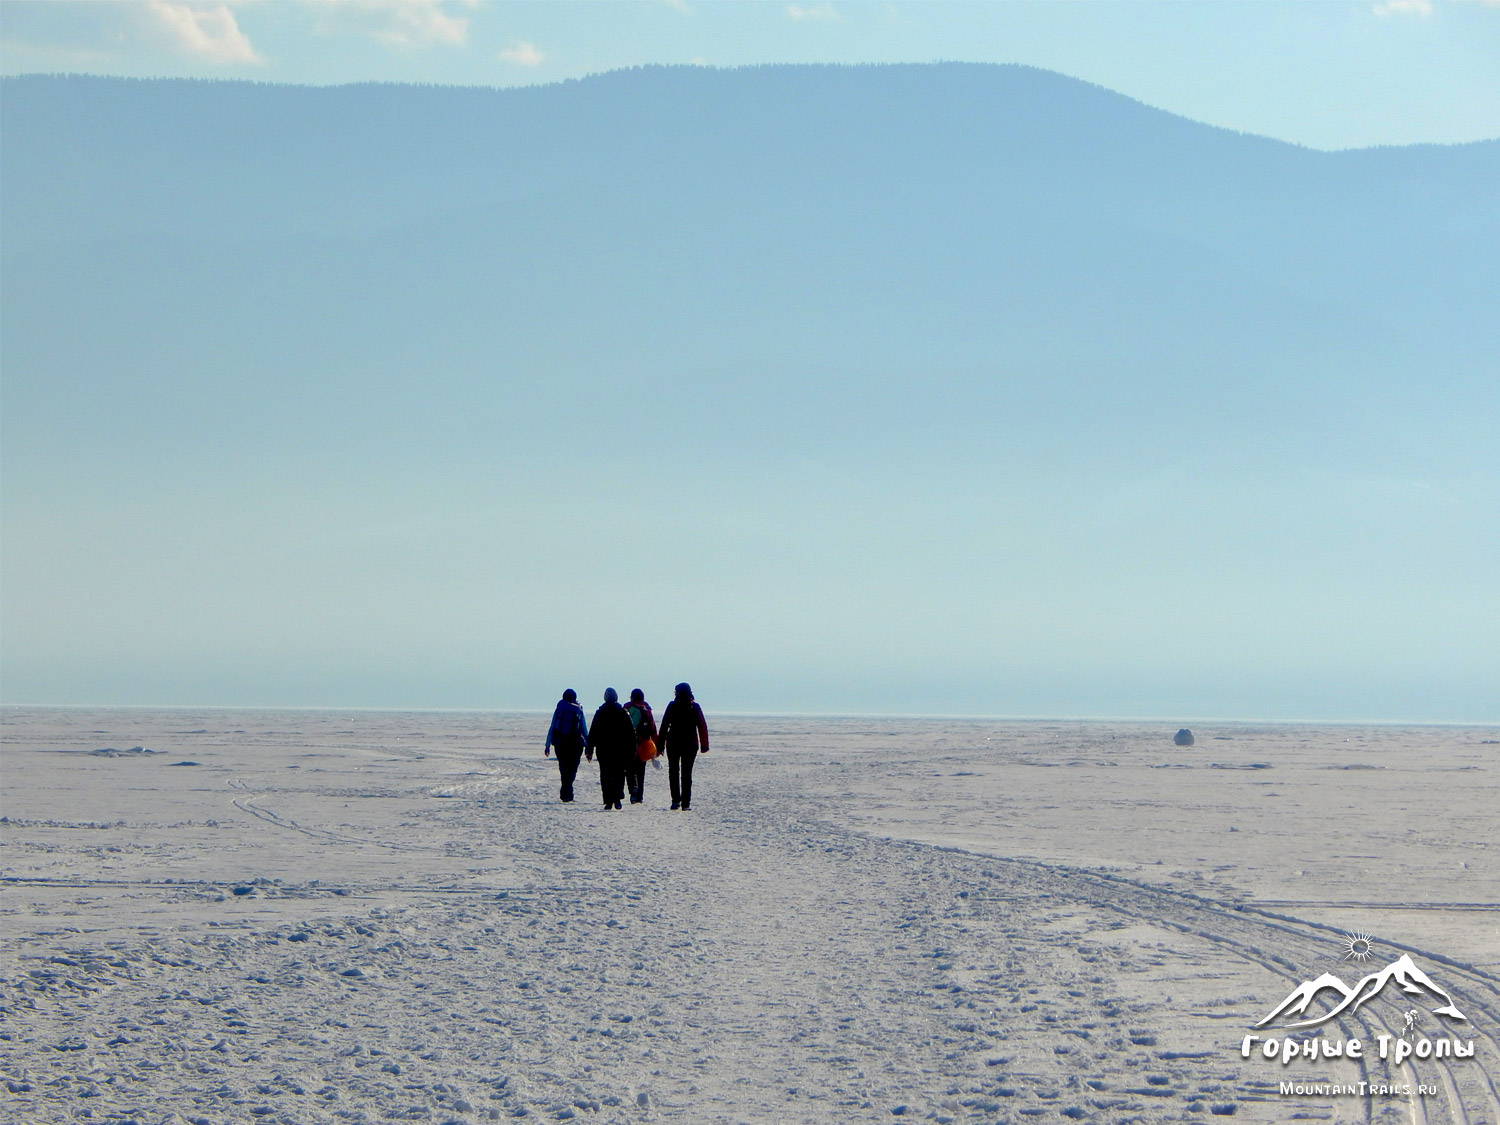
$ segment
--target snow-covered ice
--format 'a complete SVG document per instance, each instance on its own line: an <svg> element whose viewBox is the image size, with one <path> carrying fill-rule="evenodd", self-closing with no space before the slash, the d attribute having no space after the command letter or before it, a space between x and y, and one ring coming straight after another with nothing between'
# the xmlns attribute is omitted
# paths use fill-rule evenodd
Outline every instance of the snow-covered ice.
<svg viewBox="0 0 1500 1125"><path fill-rule="evenodd" d="M1500 1121L1500 883L1494 729L1193 724L1196 746L1174 746L1176 724L711 718L715 749L698 763L692 812L669 812L664 772L647 771L647 804L606 813L587 764L573 806L558 804L555 764L539 755L546 715L10 709L4 713L3 959L0 963L0 1115L22 1122L469 1121L496 1119L730 1122L1181 1120ZM1410 953L1466 1013L1474 1060L1273 1062L1239 1053L1240 1038L1298 983L1330 970L1352 983L1365 971L1343 961L1347 933L1370 933L1382 962ZM1430 1082L1424 1097L1280 1095L1280 1082ZM1328 1032L1368 1040L1400 1030L1404 1004L1381 996Z"/></svg>

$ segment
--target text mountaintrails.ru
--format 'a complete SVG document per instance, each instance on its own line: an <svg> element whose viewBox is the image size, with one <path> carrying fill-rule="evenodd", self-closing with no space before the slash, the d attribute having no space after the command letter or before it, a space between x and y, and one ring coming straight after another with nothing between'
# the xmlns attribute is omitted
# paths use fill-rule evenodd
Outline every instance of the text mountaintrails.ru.
<svg viewBox="0 0 1500 1125"><path fill-rule="evenodd" d="M1279 1093L1283 1096L1306 1096L1411 1097L1414 1087L1408 1083L1397 1084L1360 1081L1356 1083L1316 1083L1304 1084L1284 1081L1279 1084ZM1434 1085L1419 1084L1414 1088L1419 1096L1438 1095L1438 1087Z"/></svg>

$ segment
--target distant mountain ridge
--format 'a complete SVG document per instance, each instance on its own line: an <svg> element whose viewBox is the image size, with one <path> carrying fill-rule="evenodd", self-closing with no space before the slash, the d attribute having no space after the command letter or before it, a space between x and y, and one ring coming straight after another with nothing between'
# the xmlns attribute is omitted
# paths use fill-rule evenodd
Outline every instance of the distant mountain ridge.
<svg viewBox="0 0 1500 1125"><path fill-rule="evenodd" d="M1445 1002L1432 1012L1465 1021L1466 1017L1457 1008L1451 996L1422 971L1408 955L1404 954L1380 970L1367 975L1351 988L1333 974L1325 973L1313 980L1304 982L1254 1026L1262 1026L1284 1017L1304 1014L1311 1000L1324 989L1331 989L1342 996L1342 1000L1326 1013L1318 1017L1288 1024L1292 1028L1308 1027L1327 1022L1358 1008L1381 993L1388 984L1395 982L1405 996L1435 995Z"/></svg>
<svg viewBox="0 0 1500 1125"><path fill-rule="evenodd" d="M501 90L374 85L316 88L225 82L34 77L3 80L0 240L12 298L57 300L80 287L61 275L129 276L128 290L197 303L200 288L246 285L275 302L297 274L332 270L312 302L342 319L336 288L383 278L384 295L428 322L480 316L552 366L681 372L717 366L721 342L750 363L897 368L932 356L963 369L1031 371L1048 378L1109 367L1176 388L1208 371L1274 387L1404 383L1419 360L1468 386L1500 351L1490 295L1500 290L1500 229L1500 143L1323 153L1194 123L1078 80L1021 66L944 64L845 67L643 68L549 86ZM415 346L488 357L489 342L462 330ZM121 332L162 314L148 305Z"/></svg>
<svg viewBox="0 0 1500 1125"><path fill-rule="evenodd" d="M524 208L544 198L604 196L633 208L661 199L790 199L856 216L939 206L978 218L988 208L1071 222L1077 215L1195 244L1296 292L1411 312L1415 304L1451 320L1453 307L1475 309L1476 287L1500 274L1472 252L1476 237L1499 236L1500 142L1324 153L1195 123L1079 80L1020 66L944 64L846 67L782 66L727 70L651 67L540 87L501 90L372 85L319 88L205 81L29 77L5 79L0 115L5 140L3 246L11 255L37 245L147 236L255 239L299 231L360 237L475 209Z"/></svg>
<svg viewBox="0 0 1500 1125"><path fill-rule="evenodd" d="M24 389L56 367L52 389L113 401L136 376L211 389L245 379L270 403L355 379L378 397L422 368L455 388L477 378L523 403L545 382L568 395L647 385L702 412L704 425L734 417L732 445L799 444L813 418L865 415L873 395L901 425L892 442L945 431L945 449L1009 432L1009 448L1060 426L1105 456L1130 425L1142 435L1193 426L1216 449L1293 425L1329 432L1353 403L1399 401L1403 415L1454 405L1466 419L1494 397L1500 330L1488 297L1499 289L1500 143L1323 153L1197 124L1074 79L1021 66L643 68L549 86L500 90L372 85L312 89L220 81L6 78L0 103L0 244L9 386ZM822 429L822 447L853 445L857 428ZM212 354L226 367L206 384L192 356Z"/></svg>
<svg viewBox="0 0 1500 1125"><path fill-rule="evenodd" d="M1326 685L1361 683L1379 666L1381 708L1422 684L1434 715L1489 713L1495 469L1490 452L1500 411L1500 143L1320 153L1171 116L1075 79L1019 66L651 68L510 90L9 78L0 86L0 354L4 359L7 651L55 654L58 681L71 680L70 640L94 590L122 638L154 629L195 581L205 604L174 628L233 618L222 588L267 591L247 633L317 636L340 663L352 636L396 637L404 626L369 612L394 589L422 590L396 617L413 625L379 657L393 670L427 612L471 639L423 657L423 675L573 679L577 646L626 599L674 608L660 640L790 710L893 708L897 698L961 713L1368 714ZM264 551L214 557L197 528L244 523ZM612 526L609 548L566 559L578 512ZM108 550L63 548L71 529L112 527ZM688 549L644 518L680 511ZM232 630L180 667L197 676Z"/></svg>

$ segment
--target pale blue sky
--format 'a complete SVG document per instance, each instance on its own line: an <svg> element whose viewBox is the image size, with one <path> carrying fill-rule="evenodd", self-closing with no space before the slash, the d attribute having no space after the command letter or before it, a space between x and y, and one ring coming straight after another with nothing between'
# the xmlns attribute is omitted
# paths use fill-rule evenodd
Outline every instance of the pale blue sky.
<svg viewBox="0 0 1500 1125"><path fill-rule="evenodd" d="M1193 119L1322 148L1473 140L1500 136L1500 4L1492 0L1360 0L1356 2L1108 2L862 3L717 3L694 0L488 3L483 0L243 0L237 2L6 0L0 4L0 67L5 74L70 72L133 76L228 77L311 84L383 81L494 85L548 82L644 63L739 65L773 62L920 62L940 60L1025 63L1083 78Z"/></svg>

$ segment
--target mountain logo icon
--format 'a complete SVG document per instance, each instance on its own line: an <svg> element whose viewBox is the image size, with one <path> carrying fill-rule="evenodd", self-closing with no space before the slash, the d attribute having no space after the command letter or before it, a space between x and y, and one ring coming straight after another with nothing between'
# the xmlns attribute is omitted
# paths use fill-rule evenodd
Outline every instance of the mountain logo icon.
<svg viewBox="0 0 1500 1125"><path fill-rule="evenodd" d="M1303 982L1255 1026L1261 1027L1274 1021L1305 1015L1309 1004L1323 989L1331 989L1343 998L1324 1015L1287 1024L1291 1028L1309 1027L1324 1023L1354 1011L1378 995L1393 981L1406 997L1426 995L1443 1000L1442 1005L1433 1009L1433 1013L1459 1020L1468 1019L1456 1007L1451 996L1422 971L1407 955L1403 955L1377 972L1369 974L1351 988L1331 973L1325 973L1313 980Z"/></svg>

